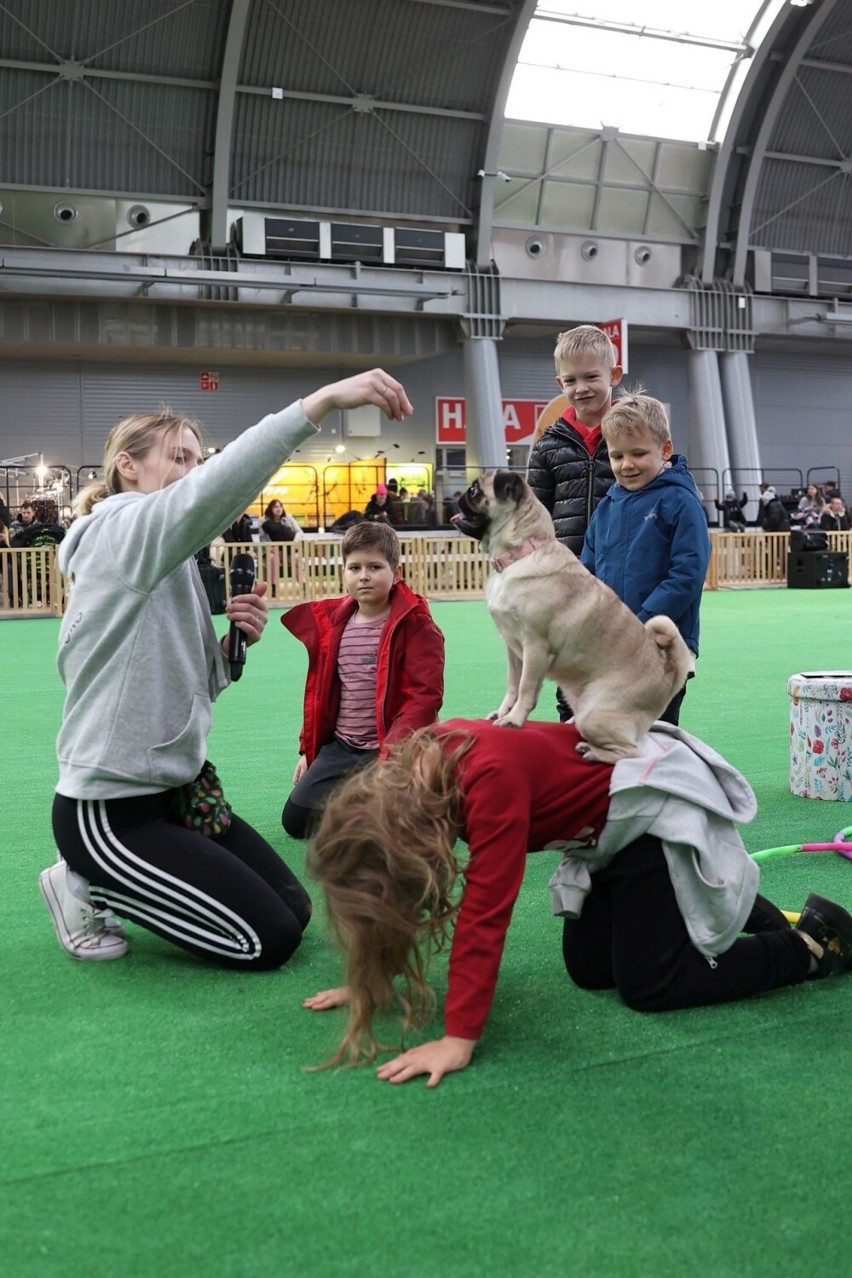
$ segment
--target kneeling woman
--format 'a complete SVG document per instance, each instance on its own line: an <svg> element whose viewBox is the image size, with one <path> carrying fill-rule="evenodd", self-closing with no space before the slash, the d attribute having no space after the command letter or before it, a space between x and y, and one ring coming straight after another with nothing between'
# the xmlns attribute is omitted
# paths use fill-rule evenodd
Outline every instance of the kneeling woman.
<svg viewBox="0 0 852 1278"><path fill-rule="evenodd" d="M205 758L213 702L241 669L230 657L228 635L217 638L194 555L240 514L296 446L314 434L329 411L371 403L399 421L412 410L402 386L379 369L324 387L254 426L205 463L198 425L166 411L124 419L110 434L104 457L104 479L78 494L75 521L60 548L59 565L69 583L69 603L62 622L58 665L67 693L57 745L59 775L52 822L61 858L40 875L40 886L61 946L75 960L122 958L129 947L117 914L208 960L243 971L276 968L298 947L311 910L308 894L266 840L246 822L229 813ZM264 582L229 601L228 620L253 644L267 623Z"/></svg>
<svg viewBox="0 0 852 1278"><path fill-rule="evenodd" d="M372 1028L374 1014L391 1003L397 978L406 1028L421 1021L432 1007L426 972L429 953L451 939L444 1037L410 1048L378 1068L378 1078L398 1083L424 1073L433 1087L445 1074L468 1066L494 996L504 942L529 852L557 846L565 857L550 882L554 912L563 916L563 955L568 974L583 989L615 988L629 1006L642 1011L672 1010L747 997L852 966L852 915L822 897L810 896L795 930L776 907L757 894L759 870L742 845L735 823L753 818L755 799L745 780L708 746L678 729L660 723L640 741L641 757L612 765L585 761L575 750L579 738L573 724L529 722L520 731L495 727L491 722L454 720L418 732L335 790L312 840L307 867L325 890L331 927L345 954L347 985L306 999L305 1006L317 1011L349 1003L349 1024L333 1062L373 1059L378 1047ZM469 858L461 862L453 848L459 837L469 845ZM457 905L453 888L463 875L464 885Z"/></svg>

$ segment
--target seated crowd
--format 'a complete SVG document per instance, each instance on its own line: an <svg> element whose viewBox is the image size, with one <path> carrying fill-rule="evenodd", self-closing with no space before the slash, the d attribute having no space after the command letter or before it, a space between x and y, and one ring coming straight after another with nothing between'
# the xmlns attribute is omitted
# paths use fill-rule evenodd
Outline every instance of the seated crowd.
<svg viewBox="0 0 852 1278"><path fill-rule="evenodd" d="M828 531L846 531L850 527L848 513L836 482L828 479L822 486L810 482L803 491L780 497L773 485L762 482L759 486L758 508L753 524L765 531L787 531L793 528L816 528ZM750 500L744 491L739 498L733 489L727 489L723 501L715 500L714 505L721 514L723 527L728 531L743 532L749 522L744 511Z"/></svg>

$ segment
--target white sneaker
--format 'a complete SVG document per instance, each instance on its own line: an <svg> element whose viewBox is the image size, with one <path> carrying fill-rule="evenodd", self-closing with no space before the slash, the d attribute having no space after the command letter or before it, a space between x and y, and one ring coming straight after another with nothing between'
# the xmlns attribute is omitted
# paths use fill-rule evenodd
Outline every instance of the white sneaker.
<svg viewBox="0 0 852 1278"><path fill-rule="evenodd" d="M39 887L50 914L59 943L72 958L79 960L106 960L120 958L127 954L129 946L123 928L110 910L98 910L87 897L88 883L70 869L62 859L39 874Z"/></svg>

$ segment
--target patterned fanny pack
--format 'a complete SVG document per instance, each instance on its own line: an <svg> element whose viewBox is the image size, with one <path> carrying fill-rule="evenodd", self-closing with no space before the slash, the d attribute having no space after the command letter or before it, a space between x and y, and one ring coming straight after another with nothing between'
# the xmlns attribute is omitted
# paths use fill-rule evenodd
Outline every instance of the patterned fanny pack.
<svg viewBox="0 0 852 1278"><path fill-rule="evenodd" d="M181 787L179 793L179 813L182 824L188 828L210 838L226 833L230 826L232 809L224 796L221 782L214 767L209 761L205 762L195 780Z"/></svg>

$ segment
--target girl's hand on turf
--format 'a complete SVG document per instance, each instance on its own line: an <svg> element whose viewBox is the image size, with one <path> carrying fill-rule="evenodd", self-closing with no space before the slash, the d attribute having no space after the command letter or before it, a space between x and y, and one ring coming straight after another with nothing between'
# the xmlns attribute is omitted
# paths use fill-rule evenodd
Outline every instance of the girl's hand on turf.
<svg viewBox="0 0 852 1278"><path fill-rule="evenodd" d="M442 1039L426 1043L408 1050L389 1062L378 1067L376 1072L379 1079L393 1083L401 1083L421 1074L429 1074L428 1087L436 1087L445 1074L466 1068L472 1057L477 1041L444 1035Z"/></svg>
<svg viewBox="0 0 852 1278"><path fill-rule="evenodd" d="M302 1007L316 1011L323 1011L347 1005L349 1001L349 987L340 987L322 991L305 999Z"/></svg>

